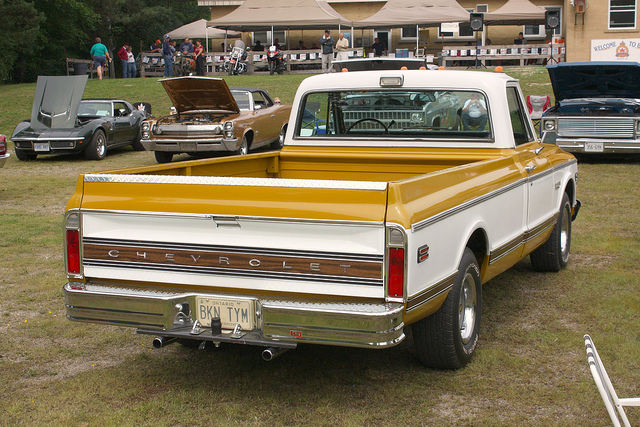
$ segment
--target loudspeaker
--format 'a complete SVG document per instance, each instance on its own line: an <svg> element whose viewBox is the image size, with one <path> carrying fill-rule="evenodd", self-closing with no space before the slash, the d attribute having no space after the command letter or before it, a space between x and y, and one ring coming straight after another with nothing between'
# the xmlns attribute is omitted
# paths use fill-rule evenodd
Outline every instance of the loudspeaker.
<svg viewBox="0 0 640 427"><path fill-rule="evenodd" d="M481 31L483 28L483 13L470 13L470 26L473 31Z"/></svg>
<svg viewBox="0 0 640 427"><path fill-rule="evenodd" d="M560 22L560 18L559 11L557 10L548 10L546 11L545 12L545 29L550 30L559 27Z"/></svg>

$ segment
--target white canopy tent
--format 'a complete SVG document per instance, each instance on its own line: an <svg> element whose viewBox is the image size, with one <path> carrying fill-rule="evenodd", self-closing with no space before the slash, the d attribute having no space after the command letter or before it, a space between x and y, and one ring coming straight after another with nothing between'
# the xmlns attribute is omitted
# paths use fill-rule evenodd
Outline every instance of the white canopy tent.
<svg viewBox="0 0 640 427"><path fill-rule="evenodd" d="M308 29L324 29L344 26L351 27L352 22L338 13L324 0L245 0L237 9L222 17L207 22L209 26L240 31L271 31L273 36L273 30Z"/></svg>
<svg viewBox="0 0 640 427"><path fill-rule="evenodd" d="M456 0L389 0L377 13L368 18L353 23L354 27L363 28L395 28L406 27L412 25L416 25L416 33L419 34L419 27L429 27L438 26L443 23L464 22L469 22L470 18L469 12L459 5ZM416 42L416 48L418 48L418 39Z"/></svg>
<svg viewBox="0 0 640 427"><path fill-rule="evenodd" d="M506 4L494 11L484 14L484 25L537 25L544 24L545 20L545 9L535 5L528 0L509 0Z"/></svg>
<svg viewBox="0 0 640 427"><path fill-rule="evenodd" d="M186 24L167 33L173 39L183 39L187 37L194 39L205 39L207 50L208 52L208 39L219 39L224 38L225 40L229 37L234 38L240 37L240 33L233 31L227 31L209 26L206 19L202 19Z"/></svg>

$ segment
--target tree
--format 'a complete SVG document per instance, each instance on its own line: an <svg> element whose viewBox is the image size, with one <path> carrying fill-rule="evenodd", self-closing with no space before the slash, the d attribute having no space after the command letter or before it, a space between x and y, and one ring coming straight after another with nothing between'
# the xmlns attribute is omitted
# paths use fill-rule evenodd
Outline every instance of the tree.
<svg viewBox="0 0 640 427"><path fill-rule="evenodd" d="M42 31L41 26L45 20L45 16L35 8L33 4L24 0L9 1L3 0L0 3L0 28L2 28L3 49L0 49L0 82L5 83L18 81L25 81L31 70L37 66L33 58L39 59L37 43L41 38Z"/></svg>

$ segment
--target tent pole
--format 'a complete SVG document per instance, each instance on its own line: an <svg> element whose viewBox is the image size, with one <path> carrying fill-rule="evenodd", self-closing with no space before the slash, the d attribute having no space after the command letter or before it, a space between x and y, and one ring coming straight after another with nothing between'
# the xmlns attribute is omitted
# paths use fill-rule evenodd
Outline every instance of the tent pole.
<svg viewBox="0 0 640 427"><path fill-rule="evenodd" d="M417 55L419 47L419 24L416 24L416 55Z"/></svg>

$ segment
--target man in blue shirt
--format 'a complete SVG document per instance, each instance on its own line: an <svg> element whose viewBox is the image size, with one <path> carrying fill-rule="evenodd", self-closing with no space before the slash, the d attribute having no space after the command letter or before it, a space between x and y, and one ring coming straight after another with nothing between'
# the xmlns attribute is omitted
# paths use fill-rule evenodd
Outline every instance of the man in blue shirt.
<svg viewBox="0 0 640 427"><path fill-rule="evenodd" d="M170 42L170 37L167 33L164 37L164 41L162 49L162 53L164 62L164 77L173 77L173 56L171 47Z"/></svg>
<svg viewBox="0 0 640 427"><path fill-rule="evenodd" d="M186 55L193 54L194 50L194 46L190 40L189 38L185 38L183 42L180 46L179 50L182 54Z"/></svg>

